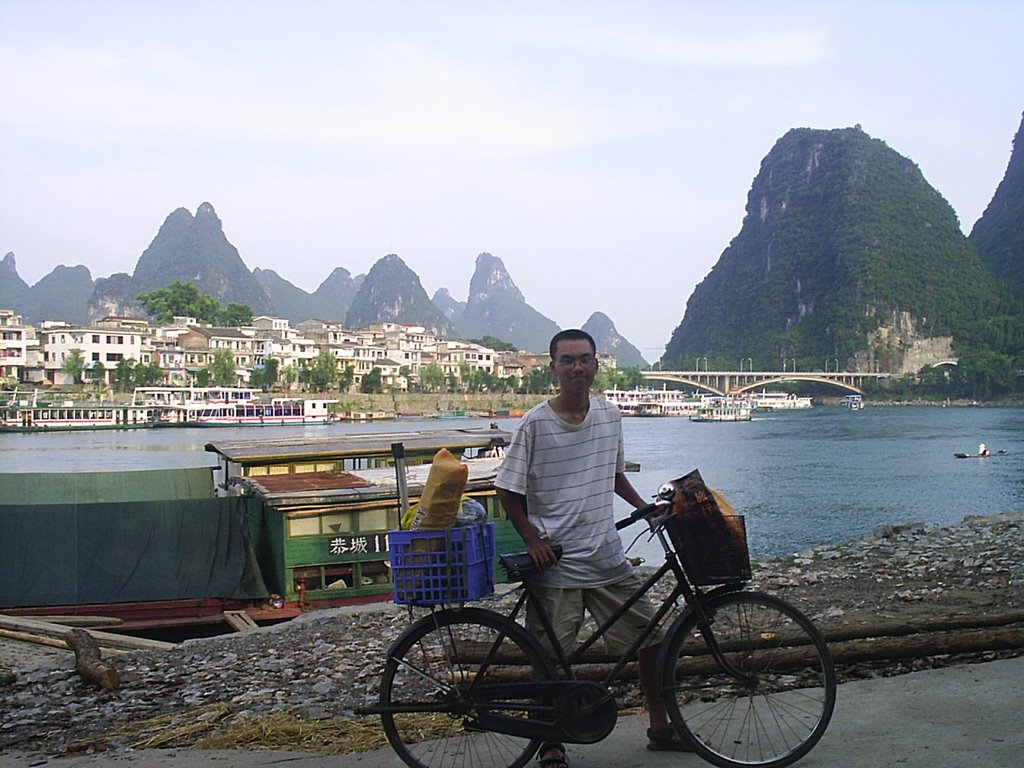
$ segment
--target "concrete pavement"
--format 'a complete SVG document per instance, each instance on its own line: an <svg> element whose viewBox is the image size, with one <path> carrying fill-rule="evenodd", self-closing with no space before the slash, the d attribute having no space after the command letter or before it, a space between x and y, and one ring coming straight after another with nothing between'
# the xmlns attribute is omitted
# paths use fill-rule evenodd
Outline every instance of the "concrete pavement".
<svg viewBox="0 0 1024 768"><path fill-rule="evenodd" d="M804 768L959 768L974 766L989 768L1019 768L1024 762L1024 657L920 672L895 677L847 683L839 687L836 711L823 739L798 765ZM399 768L402 764L390 750L339 756L286 752L178 750L145 750L89 756L51 758L35 755L0 754L0 766L7 768L119 768L329 768ZM599 744L570 747L572 768L649 768L702 766L707 764L695 755L646 751L646 716L622 717L611 736Z"/></svg>

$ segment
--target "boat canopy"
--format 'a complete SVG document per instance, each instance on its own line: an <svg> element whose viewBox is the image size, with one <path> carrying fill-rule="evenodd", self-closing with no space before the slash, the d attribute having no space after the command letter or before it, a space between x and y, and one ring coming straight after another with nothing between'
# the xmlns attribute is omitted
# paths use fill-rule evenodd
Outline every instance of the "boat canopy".
<svg viewBox="0 0 1024 768"><path fill-rule="evenodd" d="M406 454L432 455L443 447L457 453L471 448L481 450L509 444L510 434L496 427L489 429L447 429L418 431L348 434L319 438L299 437L208 442L204 450L220 455L225 461L245 467L308 460L325 461L372 457L391 456L393 444L403 443Z"/></svg>

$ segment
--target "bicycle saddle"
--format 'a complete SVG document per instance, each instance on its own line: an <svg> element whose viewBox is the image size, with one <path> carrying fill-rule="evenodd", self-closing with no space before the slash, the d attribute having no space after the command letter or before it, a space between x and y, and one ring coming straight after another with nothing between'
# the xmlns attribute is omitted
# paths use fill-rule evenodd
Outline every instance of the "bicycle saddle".
<svg viewBox="0 0 1024 768"><path fill-rule="evenodd" d="M519 552L521 553L505 554L499 555L499 562L510 580L521 580L527 577L534 575L539 572L528 552ZM556 558L560 558L563 550L561 545L556 544L551 547L555 551Z"/></svg>

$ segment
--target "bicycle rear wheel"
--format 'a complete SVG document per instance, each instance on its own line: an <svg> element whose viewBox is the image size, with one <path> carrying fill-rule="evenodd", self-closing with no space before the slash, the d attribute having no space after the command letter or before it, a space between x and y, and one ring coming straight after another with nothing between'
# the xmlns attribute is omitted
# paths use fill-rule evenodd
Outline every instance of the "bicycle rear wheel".
<svg viewBox="0 0 1024 768"><path fill-rule="evenodd" d="M661 668L666 704L673 726L694 740L698 754L714 764L726 768L753 766L776 768L789 765L804 756L821 738L830 720L835 704L836 676L828 647L821 632L797 609L777 598L756 592L725 592L707 600L712 633L727 662L745 676L741 679L725 671L712 655L694 614L687 617L665 642Z"/></svg>
<svg viewBox="0 0 1024 768"><path fill-rule="evenodd" d="M388 656L380 688L383 727L393 750L411 768L443 768L477 766L521 768L533 757L540 745L540 740L489 732L479 728L477 718L481 711L499 712L506 716L527 718L534 705L530 700L486 700L486 708L473 700L474 683L548 680L554 673L539 646L525 630L498 613L477 608L437 611L413 624L395 643Z"/></svg>

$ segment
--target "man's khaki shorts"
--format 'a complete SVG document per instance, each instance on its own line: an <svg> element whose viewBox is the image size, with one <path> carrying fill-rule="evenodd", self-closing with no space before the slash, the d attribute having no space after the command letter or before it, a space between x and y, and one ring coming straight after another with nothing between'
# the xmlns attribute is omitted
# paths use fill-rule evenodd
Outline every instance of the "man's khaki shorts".
<svg viewBox="0 0 1024 768"><path fill-rule="evenodd" d="M567 655L572 650L584 620L584 609L590 613L598 625L609 619L644 583L636 573L618 582L595 588L571 588L537 587L537 593L552 624L559 643ZM601 637L609 652L620 654L625 652L655 614L655 608L645 594ZM531 600L527 610L526 626L553 656L550 642ZM640 647L655 645L661 641L662 633L659 627Z"/></svg>

